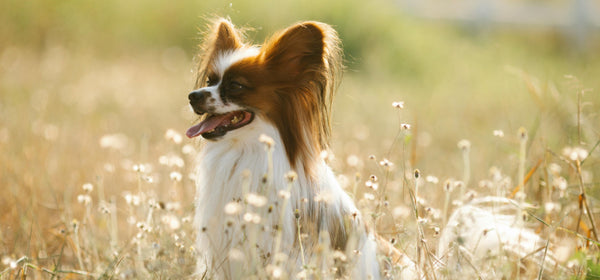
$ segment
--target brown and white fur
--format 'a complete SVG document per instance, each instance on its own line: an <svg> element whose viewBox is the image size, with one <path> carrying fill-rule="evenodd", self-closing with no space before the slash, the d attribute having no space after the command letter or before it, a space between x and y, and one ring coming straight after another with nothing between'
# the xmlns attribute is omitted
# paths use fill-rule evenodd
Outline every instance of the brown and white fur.
<svg viewBox="0 0 600 280"><path fill-rule="evenodd" d="M259 47L245 43L242 34L228 20L219 19L214 22L202 47L195 90L189 94L190 104L195 113L201 116L201 122L188 130L187 135L191 138L201 135L208 141L203 141L197 165L196 225L199 229L197 243L199 272L218 279L237 278L232 273L232 265L228 253L236 244L247 242L243 235L229 230L226 222L229 218L223 209L231 201L243 202L248 193L265 196L274 209L259 222L268 229L255 239L257 244L245 244L257 247L263 257L255 262L260 265L271 263L275 244L274 231L281 230L281 245L279 251L289 256L288 262L301 271L303 254L307 263L315 254L316 249L323 240L322 233L327 233L330 247L344 252L350 245L357 254L350 266L352 271L338 272L356 279L380 278L380 269L376 254L377 243L382 241L368 230L359 211L349 196L342 190L333 173L320 155L329 148L331 131L330 120L332 99L341 71L341 50L336 32L329 25L317 22L301 22L278 33ZM262 177L269 172L269 156L259 138L263 134L273 140L271 179ZM289 181L285 178L290 170L298 174L292 184L288 203L282 203L281 191L288 191ZM299 245L298 231L303 237Z"/></svg>

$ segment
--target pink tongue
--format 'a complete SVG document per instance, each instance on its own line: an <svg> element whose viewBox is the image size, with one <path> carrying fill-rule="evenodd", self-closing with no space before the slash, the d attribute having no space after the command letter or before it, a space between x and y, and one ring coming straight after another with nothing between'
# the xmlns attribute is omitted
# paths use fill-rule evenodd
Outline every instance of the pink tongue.
<svg viewBox="0 0 600 280"><path fill-rule="evenodd" d="M212 116L198 124L191 127L187 130L186 134L189 138L193 138L198 136L199 135L216 128L217 127L222 123L230 118L230 114L223 114L225 115Z"/></svg>

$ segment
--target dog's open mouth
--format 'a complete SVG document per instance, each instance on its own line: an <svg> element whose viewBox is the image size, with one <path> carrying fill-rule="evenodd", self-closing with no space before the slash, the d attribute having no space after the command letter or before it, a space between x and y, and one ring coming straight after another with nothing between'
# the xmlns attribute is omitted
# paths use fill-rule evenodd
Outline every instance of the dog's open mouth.
<svg viewBox="0 0 600 280"><path fill-rule="evenodd" d="M237 129L246 125L253 121L254 115L252 112L246 111L235 111L217 115L213 114L209 115L200 123L189 128L186 133L189 138L193 138L199 135L206 139L212 139L223 136L229 131Z"/></svg>

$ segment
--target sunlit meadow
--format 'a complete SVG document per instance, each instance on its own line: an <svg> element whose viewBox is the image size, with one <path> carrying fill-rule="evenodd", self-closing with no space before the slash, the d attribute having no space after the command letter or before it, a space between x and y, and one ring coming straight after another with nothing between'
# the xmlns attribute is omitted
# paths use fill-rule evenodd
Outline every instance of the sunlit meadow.
<svg viewBox="0 0 600 280"><path fill-rule="evenodd" d="M524 26L491 26L419 19L408 14L399 4L387 1L267 2L176 1L26 1L8 0L0 4L0 275L0 279L197 279L194 242L199 230L193 227L194 165L197 143L184 137L185 130L196 120L187 107L187 94L193 87L194 54L207 18L213 15L229 16L235 24L248 27L247 37L260 44L266 35L300 20L321 20L336 27L344 44L346 71L335 101L333 152L324 156L375 229L409 256L425 279L596 279L600 277L598 223L600 188L600 65L598 31L593 29L584 45L572 45L570 36L558 28L532 28ZM241 271L243 278L336 278L338 273L310 264L295 272L282 270L283 259ZM518 236L496 252L472 250L488 235ZM230 257L241 264L251 264L246 246L230 251ZM478 219L498 219L510 225L490 233ZM345 263L353 252L323 252L328 262ZM234 208L236 214L247 209L269 207L247 199ZM236 226L250 225L247 230L260 230L261 218L253 216ZM401 273L394 265L386 267L387 277L397 278ZM486 236L468 235L468 228L480 227ZM486 216L492 208L497 216Z"/></svg>

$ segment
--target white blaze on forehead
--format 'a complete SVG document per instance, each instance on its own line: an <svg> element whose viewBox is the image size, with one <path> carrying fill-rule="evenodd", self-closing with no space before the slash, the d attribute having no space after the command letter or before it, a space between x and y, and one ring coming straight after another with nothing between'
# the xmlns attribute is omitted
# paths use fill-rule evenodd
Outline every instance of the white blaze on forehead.
<svg viewBox="0 0 600 280"><path fill-rule="evenodd" d="M256 56L259 54L259 49L255 47L246 47L243 48L225 52L219 55L215 61L214 65L218 75L222 77L224 73L229 67L237 62L249 57Z"/></svg>
<svg viewBox="0 0 600 280"><path fill-rule="evenodd" d="M239 49L223 52L216 58L213 65L217 75L219 76L219 81L214 85L202 88L206 91L210 93L210 98L207 99L205 105L210 108L211 113L216 114L223 114L234 111L243 110L242 106L229 102L224 102L219 93L221 83L224 72L232 65L246 58L259 55L259 49L255 47L245 47Z"/></svg>

